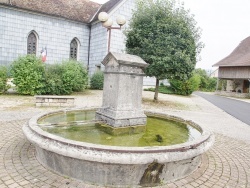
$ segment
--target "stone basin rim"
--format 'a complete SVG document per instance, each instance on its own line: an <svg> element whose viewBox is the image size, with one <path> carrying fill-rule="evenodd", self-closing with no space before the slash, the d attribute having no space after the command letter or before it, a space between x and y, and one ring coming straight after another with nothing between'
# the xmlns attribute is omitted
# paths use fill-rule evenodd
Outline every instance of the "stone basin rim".
<svg viewBox="0 0 250 188"><path fill-rule="evenodd" d="M57 136L42 130L39 126L37 122L40 118L53 114L65 112L91 110L95 110L98 108L74 108L70 109L67 109L54 111L43 113L37 115L32 117L29 121L26 128L23 128L25 133L28 127L32 133L43 138L43 139L52 140L58 141L59 143L64 144L78 148L89 149L87 150L103 151L125 153L153 153L158 152L156 153L173 152L184 152L191 149L194 149L211 139L212 135L209 131L204 130L201 125L199 125L189 120L184 119L176 116L171 116L166 113L160 113L152 111L145 111L145 114L157 117L164 118L172 118L188 124L196 128L201 132L201 136L198 138L184 143L167 146L157 146L135 147L111 146L96 144L85 142L76 141Z"/></svg>

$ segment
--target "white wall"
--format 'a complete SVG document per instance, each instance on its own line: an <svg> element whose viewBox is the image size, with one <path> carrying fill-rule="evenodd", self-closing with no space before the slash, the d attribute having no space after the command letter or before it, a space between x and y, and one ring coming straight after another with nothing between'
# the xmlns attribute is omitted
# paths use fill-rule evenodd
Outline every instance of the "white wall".
<svg viewBox="0 0 250 188"><path fill-rule="evenodd" d="M89 27L85 24L49 16L41 15L30 12L21 11L16 9L12 9L0 6L0 65L8 64L18 57L20 55L27 55L27 38L29 33L33 30L38 34L38 40L37 53L38 57L43 47L47 46L47 62L45 63L61 62L61 60L69 58L70 48L70 43L72 39L76 37L80 42L79 50L78 55L78 60L82 61L87 64L88 50Z"/></svg>
<svg viewBox="0 0 250 188"><path fill-rule="evenodd" d="M124 1L117 7L113 10L111 12L111 18L112 18L114 22L114 26L119 27L116 23L116 19L118 15L123 15L126 19L127 21L125 25L123 27L122 25L122 30L112 30L111 50L112 51L121 53L125 53L125 48L126 38L123 32L129 27L129 23L131 19L133 12L136 8L135 0L127 0L125 1Z"/></svg>
<svg viewBox="0 0 250 188"><path fill-rule="evenodd" d="M107 29L101 26L103 25L99 22L92 25L91 30L91 40L90 49L90 53L89 74L92 75L96 70L96 66L99 66L104 58L107 54ZM103 69L103 66L102 67Z"/></svg>

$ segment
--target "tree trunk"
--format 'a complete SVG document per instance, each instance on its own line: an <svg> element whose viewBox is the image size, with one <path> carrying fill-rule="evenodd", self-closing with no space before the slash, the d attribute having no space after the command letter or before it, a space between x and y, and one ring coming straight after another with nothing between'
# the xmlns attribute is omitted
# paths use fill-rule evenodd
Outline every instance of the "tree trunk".
<svg viewBox="0 0 250 188"><path fill-rule="evenodd" d="M154 100L157 101L158 99L159 85L159 79L156 78L156 82L155 91Z"/></svg>

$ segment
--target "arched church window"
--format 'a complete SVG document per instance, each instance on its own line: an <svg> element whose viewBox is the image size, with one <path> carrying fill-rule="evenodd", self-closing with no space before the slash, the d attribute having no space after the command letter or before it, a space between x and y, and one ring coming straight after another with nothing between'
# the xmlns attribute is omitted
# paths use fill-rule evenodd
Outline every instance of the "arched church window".
<svg viewBox="0 0 250 188"><path fill-rule="evenodd" d="M77 60L78 45L78 43L76 39L73 39L70 44L70 58L73 59Z"/></svg>
<svg viewBox="0 0 250 188"><path fill-rule="evenodd" d="M28 37L27 42L27 54L35 54L36 56L37 46L37 38L34 32L31 32Z"/></svg>

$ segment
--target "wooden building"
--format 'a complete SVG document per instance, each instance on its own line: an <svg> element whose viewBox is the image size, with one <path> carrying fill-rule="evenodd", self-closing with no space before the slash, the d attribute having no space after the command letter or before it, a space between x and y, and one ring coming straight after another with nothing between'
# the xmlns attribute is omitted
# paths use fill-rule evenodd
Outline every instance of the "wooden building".
<svg viewBox="0 0 250 188"><path fill-rule="evenodd" d="M240 93L249 93L250 71L250 37L248 37L242 41L233 51L232 53L217 63L212 66L219 67L218 78L220 79L227 80L227 85L226 89L227 93L228 91Z"/></svg>

